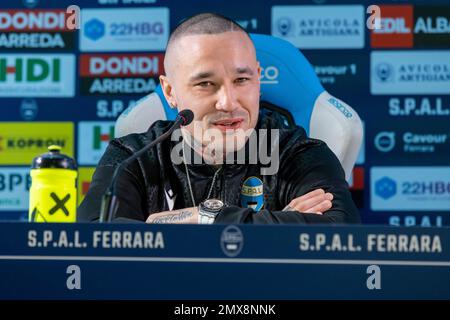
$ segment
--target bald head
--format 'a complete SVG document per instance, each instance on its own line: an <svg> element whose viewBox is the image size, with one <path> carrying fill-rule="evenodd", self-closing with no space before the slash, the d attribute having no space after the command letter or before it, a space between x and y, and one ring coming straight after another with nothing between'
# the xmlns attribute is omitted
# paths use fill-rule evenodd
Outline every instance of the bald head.
<svg viewBox="0 0 450 320"><path fill-rule="evenodd" d="M241 32L245 34L247 38L251 41L250 37L245 29L244 29L232 20L217 14L211 13L202 13L189 18L176 27L174 31L170 35L166 49L164 61L164 66L166 73L168 76L173 72L174 68L172 68L174 61L172 60L176 59L175 49L178 40L186 36L197 35L214 35L229 32Z"/></svg>

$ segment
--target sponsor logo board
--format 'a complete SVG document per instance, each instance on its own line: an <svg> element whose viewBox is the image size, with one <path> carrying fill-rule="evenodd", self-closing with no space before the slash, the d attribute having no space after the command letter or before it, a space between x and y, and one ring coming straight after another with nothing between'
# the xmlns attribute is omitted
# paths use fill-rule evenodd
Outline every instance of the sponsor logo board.
<svg viewBox="0 0 450 320"><path fill-rule="evenodd" d="M34 122L30 123L16 122L2 122L0 125L0 165L31 165L33 158L41 154L48 152L47 148L51 145L58 145L62 147L61 153L73 157L74 151L74 126L72 122Z"/></svg>
<svg viewBox="0 0 450 320"><path fill-rule="evenodd" d="M450 140L450 133L425 132L409 131L404 132L392 131L382 131L377 133L374 139L375 148L382 153L387 153L395 150L405 153L435 153L440 151L447 154L449 149L448 144Z"/></svg>
<svg viewBox="0 0 450 320"><path fill-rule="evenodd" d="M380 23L380 28L371 31L371 46L374 48L408 48L447 47L450 40L450 6L423 6L401 5L380 5L381 14Z"/></svg>
<svg viewBox="0 0 450 320"><path fill-rule="evenodd" d="M30 168L28 167L0 167L0 211L17 211L28 210L29 200L29 190L31 185Z"/></svg>
<svg viewBox="0 0 450 320"><path fill-rule="evenodd" d="M154 91L158 83L158 76L164 73L163 60L163 54L101 54L97 55L81 55L80 60L81 92L84 95L99 95L132 94L147 94Z"/></svg>
<svg viewBox="0 0 450 320"><path fill-rule="evenodd" d="M100 9L82 9L81 14L80 47L80 51L91 51L95 52L102 51L164 51L169 35L169 8L160 7L158 8L122 8Z"/></svg>
<svg viewBox="0 0 450 320"><path fill-rule="evenodd" d="M379 6L381 11L380 28L371 29L371 46L374 48L398 48L402 47L409 48L413 47L413 5L384 5Z"/></svg>
<svg viewBox="0 0 450 320"><path fill-rule="evenodd" d="M0 97L73 97L75 90L75 56L71 54L0 54Z"/></svg>
<svg viewBox="0 0 450 320"><path fill-rule="evenodd" d="M371 167L371 210L376 211L446 211L450 210L450 167Z"/></svg>
<svg viewBox="0 0 450 320"><path fill-rule="evenodd" d="M114 130L115 122L111 121L98 122L92 121L81 121L78 125L78 163L81 165L96 165L105 151L110 140L114 138Z"/></svg>
<svg viewBox="0 0 450 320"><path fill-rule="evenodd" d="M443 50L441 51L372 51L371 56L371 93L375 95L384 94L450 94L450 50Z"/></svg>
<svg viewBox="0 0 450 320"><path fill-rule="evenodd" d="M291 42L296 47L304 49L328 49L351 48L364 48L365 15L363 5L326 5L318 6L300 5L298 6L272 6L272 30L271 34Z"/></svg>
<svg viewBox="0 0 450 320"><path fill-rule="evenodd" d="M70 14L64 9L38 9L34 10L26 9L9 9L0 11L0 50L4 51L8 51L12 50L16 51L25 50L29 52L31 50L41 51L62 50L74 50L75 31L68 28L66 22Z"/></svg>

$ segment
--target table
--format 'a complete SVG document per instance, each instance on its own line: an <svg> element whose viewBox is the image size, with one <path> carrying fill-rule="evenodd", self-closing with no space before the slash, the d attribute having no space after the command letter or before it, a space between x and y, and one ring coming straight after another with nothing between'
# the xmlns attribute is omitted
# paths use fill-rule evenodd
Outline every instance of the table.
<svg viewBox="0 0 450 320"><path fill-rule="evenodd" d="M116 223L109 224L61 223L47 224L16 222L0 223L0 299L235 299L450 299L450 227L430 228L348 225L159 225Z"/></svg>

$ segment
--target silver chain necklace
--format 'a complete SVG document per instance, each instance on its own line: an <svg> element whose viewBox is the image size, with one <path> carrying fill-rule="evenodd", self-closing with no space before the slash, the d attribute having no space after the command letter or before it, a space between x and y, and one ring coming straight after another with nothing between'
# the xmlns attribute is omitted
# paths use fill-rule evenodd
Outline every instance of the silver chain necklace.
<svg viewBox="0 0 450 320"><path fill-rule="evenodd" d="M195 199L193 193L190 177L189 171L185 155L185 143L183 140L183 160L186 172L191 199L194 208L196 205ZM207 199L210 199L211 194L214 187L217 176L220 171L221 171L222 167L222 165L220 168L215 171L213 178L212 183L207 196Z"/></svg>

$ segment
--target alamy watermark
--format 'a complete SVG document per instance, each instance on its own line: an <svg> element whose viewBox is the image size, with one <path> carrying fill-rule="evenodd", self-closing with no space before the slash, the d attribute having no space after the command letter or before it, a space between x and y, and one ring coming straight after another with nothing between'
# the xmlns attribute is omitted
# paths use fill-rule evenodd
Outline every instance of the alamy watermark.
<svg viewBox="0 0 450 320"><path fill-rule="evenodd" d="M369 30L378 30L382 29L381 24L381 8L377 5L371 5L367 7L366 12L366 13L370 14L366 22L366 25Z"/></svg>
<svg viewBox="0 0 450 320"><path fill-rule="evenodd" d="M240 129L222 131L216 128L202 129L200 121L193 124L193 132L189 132L185 129L178 129L173 132L171 140L177 143L171 152L171 160L174 164L178 165L184 162L187 164L207 164L211 165L216 164L257 164L261 165L260 171L261 175L273 175L277 173L279 168L279 129L250 129L246 130ZM196 152L189 152L192 150Z"/></svg>
<svg viewBox="0 0 450 320"><path fill-rule="evenodd" d="M66 15L67 13L66 21L66 27L70 30L79 30L80 28L80 22L81 18L80 13L81 11L79 6L75 5L71 5L66 8Z"/></svg>

